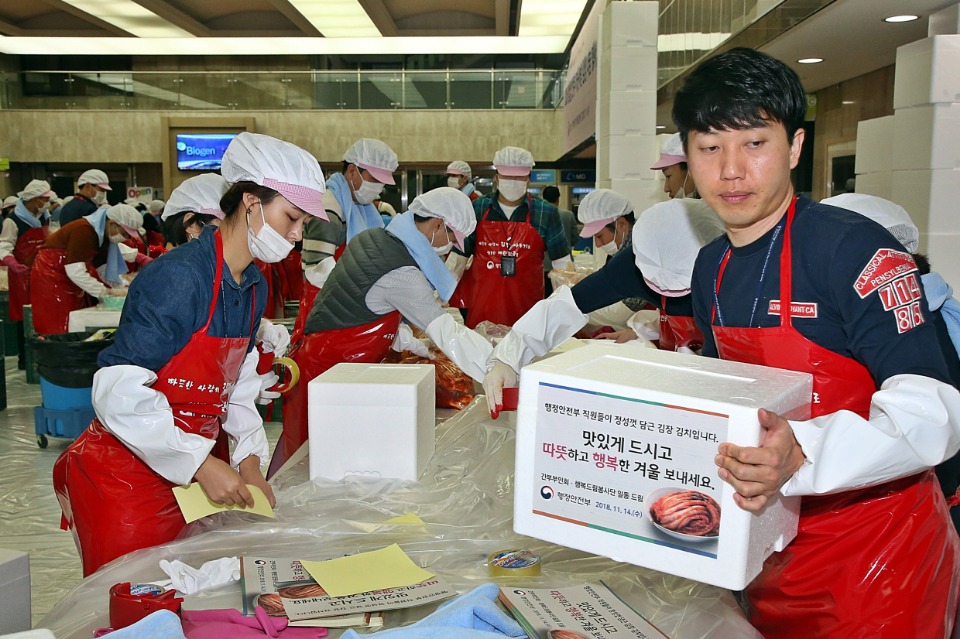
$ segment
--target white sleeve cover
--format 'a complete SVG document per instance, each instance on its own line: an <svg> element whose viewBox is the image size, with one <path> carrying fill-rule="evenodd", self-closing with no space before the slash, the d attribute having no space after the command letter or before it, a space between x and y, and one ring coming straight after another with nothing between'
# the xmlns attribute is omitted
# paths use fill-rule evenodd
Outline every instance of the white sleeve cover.
<svg viewBox="0 0 960 639"><path fill-rule="evenodd" d="M243 460L252 455L256 455L262 464L269 463L269 448L261 417L255 406L255 400L260 395L261 379L256 371L259 355L255 348L245 357L237 382L229 396L226 418L222 426L234 442L234 450L232 454L232 464L236 469Z"/></svg>
<svg viewBox="0 0 960 639"><path fill-rule="evenodd" d="M923 376L903 374L890 377L872 397L869 421L850 411L840 411L805 421L789 421L795 436L807 458L804 464L781 488L783 495L813 495L826 494L875 485L914 474L952 457L960 448L960 392L948 384Z"/></svg>
<svg viewBox="0 0 960 639"><path fill-rule="evenodd" d="M120 251L122 257L125 262L134 262L139 252L137 249L126 245L122 243L117 244Z"/></svg>
<svg viewBox="0 0 960 639"><path fill-rule="evenodd" d="M658 340L660 337L660 320L658 311L640 310L628 319L627 323L627 327L633 330L638 337L647 340Z"/></svg>
<svg viewBox="0 0 960 639"><path fill-rule="evenodd" d="M175 426L172 411L165 395L151 388L157 378L155 373L147 369L130 365L115 365L99 369L94 376L92 387L92 402L97 416L107 430L115 436L149 467L169 481L179 485L189 484L202 463L206 460L215 442L200 435L187 433Z"/></svg>
<svg viewBox="0 0 960 639"><path fill-rule="evenodd" d="M552 268L558 270L564 270L567 266L567 265L572 263L572 260L570 254L568 254L551 262Z"/></svg>
<svg viewBox="0 0 960 639"><path fill-rule="evenodd" d="M518 373L523 366L530 363L534 358L545 354L571 337L588 322L588 316L582 313L575 303L570 287L561 286L550 297L537 303L514 324L511 330L498 344L488 364L488 368L492 367L494 358L510 366Z"/></svg>
<svg viewBox="0 0 960 639"><path fill-rule="evenodd" d="M18 230L16 224L13 220L8 218L4 220L0 229L0 260L8 256L12 256L15 245L18 238Z"/></svg>
<svg viewBox="0 0 960 639"><path fill-rule="evenodd" d="M71 281L84 291L93 297L99 297L103 294L107 287L88 273L86 264L82 262L77 262L65 265L65 272Z"/></svg>
<svg viewBox="0 0 960 639"><path fill-rule="evenodd" d="M476 332L455 321L451 314L444 313L427 325L425 331L438 348L462 370L475 380L482 383L486 372L486 364L492 353L493 349L489 342Z"/></svg>

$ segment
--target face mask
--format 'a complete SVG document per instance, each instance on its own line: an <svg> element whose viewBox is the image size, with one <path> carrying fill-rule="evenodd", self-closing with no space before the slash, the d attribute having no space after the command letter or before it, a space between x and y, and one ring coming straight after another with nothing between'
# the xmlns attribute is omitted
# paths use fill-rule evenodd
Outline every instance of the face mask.
<svg viewBox="0 0 960 639"><path fill-rule="evenodd" d="M689 173L688 173L680 187L677 192L672 199L682 199L686 197L687 193L685 190L684 186L686 182L689 177Z"/></svg>
<svg viewBox="0 0 960 639"><path fill-rule="evenodd" d="M107 196L105 191L98 190L93 200L97 204L102 206L107 203Z"/></svg>
<svg viewBox="0 0 960 639"><path fill-rule="evenodd" d="M618 252L619 248L614 240L607 243L600 246L599 248L607 254L607 255L612 256Z"/></svg>
<svg viewBox="0 0 960 639"><path fill-rule="evenodd" d="M447 177L447 187L459 189L460 187L459 182L459 178L455 176Z"/></svg>
<svg viewBox="0 0 960 639"><path fill-rule="evenodd" d="M126 235L122 234L115 234L108 237L110 241L115 244L119 244L124 242L128 239Z"/></svg>
<svg viewBox="0 0 960 639"><path fill-rule="evenodd" d="M450 241L446 244L440 247L433 246L433 242L436 234L436 230L431 238L431 245L434 251L437 255L442 257L448 254L452 249L454 243Z"/></svg>
<svg viewBox="0 0 960 639"><path fill-rule="evenodd" d="M507 201L518 201L527 193L527 185L525 180L498 180L498 191Z"/></svg>
<svg viewBox="0 0 960 639"><path fill-rule="evenodd" d="M363 180L361 175L361 184L359 188L353 191L357 203L365 205L370 204L379 197L384 188L385 184L374 182L370 182ZM353 189L351 184L351 191Z"/></svg>
<svg viewBox="0 0 960 639"><path fill-rule="evenodd" d="M266 222L263 209L262 203L258 203L261 211L262 227L255 235L249 225L249 209L247 215L248 231L247 240L248 248L253 257L265 263L277 263L283 260L293 248L293 244L289 242Z"/></svg>

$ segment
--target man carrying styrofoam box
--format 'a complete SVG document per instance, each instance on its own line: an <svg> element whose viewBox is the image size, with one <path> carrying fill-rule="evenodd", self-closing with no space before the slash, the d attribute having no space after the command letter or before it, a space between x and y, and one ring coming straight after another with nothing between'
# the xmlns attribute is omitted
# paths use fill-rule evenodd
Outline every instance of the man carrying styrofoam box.
<svg viewBox="0 0 960 639"><path fill-rule="evenodd" d="M772 555L746 591L751 621L767 639L822 637L938 638L948 636L954 622L960 578L960 542L931 469L960 449L960 393L947 383L948 375L912 257L884 228L854 213L796 197L789 173L798 164L804 139L805 93L797 75L780 61L748 49L734 49L707 60L689 76L674 102L674 119L683 138L690 170L701 194L723 221L727 233L699 252L692 280L694 315L705 337L702 354L814 374L813 420L792 422L764 409L757 412L763 431L759 447L718 444L718 475L736 490L735 502L746 511L760 512L774 495L803 496L798 535L783 552ZM511 375L495 360L484 386L495 388ZM563 305L552 301L563 318Z"/></svg>

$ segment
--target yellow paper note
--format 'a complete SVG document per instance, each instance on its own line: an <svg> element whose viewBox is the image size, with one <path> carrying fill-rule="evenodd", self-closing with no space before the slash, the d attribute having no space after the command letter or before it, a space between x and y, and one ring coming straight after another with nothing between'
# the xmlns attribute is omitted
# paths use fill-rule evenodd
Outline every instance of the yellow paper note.
<svg viewBox="0 0 960 639"><path fill-rule="evenodd" d="M187 486L180 486L173 488L174 495L187 523L192 522L215 513L231 510L237 510L249 512L271 518L275 518L274 513L264 493L259 487L252 485L247 485L254 499L254 506L250 508L244 506L232 505L228 506L212 502L203 491L199 483L193 483Z"/></svg>
<svg viewBox="0 0 960 639"><path fill-rule="evenodd" d="M419 583L435 575L419 567L407 556L396 543L380 550L319 562L301 560L302 565L326 592L333 597L339 597L377 590L407 586Z"/></svg>
<svg viewBox="0 0 960 639"><path fill-rule="evenodd" d="M423 526L424 522L414 513L408 513L401 516L391 518L385 521L384 524L415 525Z"/></svg>

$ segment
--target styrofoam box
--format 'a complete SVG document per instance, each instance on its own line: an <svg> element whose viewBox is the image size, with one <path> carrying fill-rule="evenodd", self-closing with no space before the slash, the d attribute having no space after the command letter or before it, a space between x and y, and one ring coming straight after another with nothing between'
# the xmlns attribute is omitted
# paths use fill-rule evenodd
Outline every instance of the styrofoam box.
<svg viewBox="0 0 960 639"><path fill-rule="evenodd" d="M658 28L657 28L659 5L653 2L636 2L632 3L611 3L604 9L601 17L599 30L602 34L602 47L608 50L612 47L631 46L645 46L656 47L658 43Z"/></svg>
<svg viewBox="0 0 960 639"><path fill-rule="evenodd" d="M894 108L899 109L904 107L929 104L960 102L960 75L956 71L960 64L960 34L933 36L898 47L896 59L894 94Z"/></svg>
<svg viewBox="0 0 960 639"><path fill-rule="evenodd" d="M862 173L856 176L856 192L883 198L888 200L892 200L892 172Z"/></svg>
<svg viewBox="0 0 960 639"><path fill-rule="evenodd" d="M353 475L414 481L418 479L435 449L435 368L431 365L339 363L308 383L308 412L310 477L337 480Z"/></svg>
<svg viewBox="0 0 960 639"><path fill-rule="evenodd" d="M650 131L656 119L656 93L652 91L623 91L601 95L598 110L598 125L596 137L601 138L620 134L637 135ZM656 156L650 163L651 165L656 161Z"/></svg>
<svg viewBox="0 0 960 639"><path fill-rule="evenodd" d="M858 175L866 173L887 172L892 171L892 166L894 127L894 115L860 121L857 128L855 170Z"/></svg>
<svg viewBox="0 0 960 639"><path fill-rule="evenodd" d="M733 500L734 490L719 478L714 460L720 442L756 446L761 434L756 410L762 406L793 419L808 417L813 379L807 374L651 349L623 349L622 345L593 343L525 367L522 372L517 422L514 530L518 533L641 566L735 590L743 589L760 571L765 558L786 546L796 535L800 498L775 497L759 515L740 509ZM719 534L696 535L662 529L650 518L651 507L665 494L688 490L701 494L693 508L701 511L711 499L719 514Z"/></svg>
<svg viewBox="0 0 960 639"><path fill-rule="evenodd" d="M31 585L29 565L29 556L23 552L6 549L0 549L0 634L8 634L30 630L32 626L31 613Z"/></svg>
<svg viewBox="0 0 960 639"><path fill-rule="evenodd" d="M928 169L953 169L960 168L960 103L917 106L903 108L896 110L893 147L897 151L893 155L893 170Z"/></svg>
<svg viewBox="0 0 960 639"><path fill-rule="evenodd" d="M597 139L597 170L600 175L608 176L612 179L638 179L655 180L656 176L650 169L645 160L656 147L655 136L651 134L641 135L618 135Z"/></svg>
<svg viewBox="0 0 960 639"><path fill-rule="evenodd" d="M960 169L937 169L933 170L892 171L892 195L891 200L905 208L920 231L921 235L955 229L959 219L952 213L960 199Z"/></svg>
<svg viewBox="0 0 960 639"><path fill-rule="evenodd" d="M620 47L610 50L608 60L600 59L599 90L602 93L613 91L657 91L657 49L653 47Z"/></svg>

